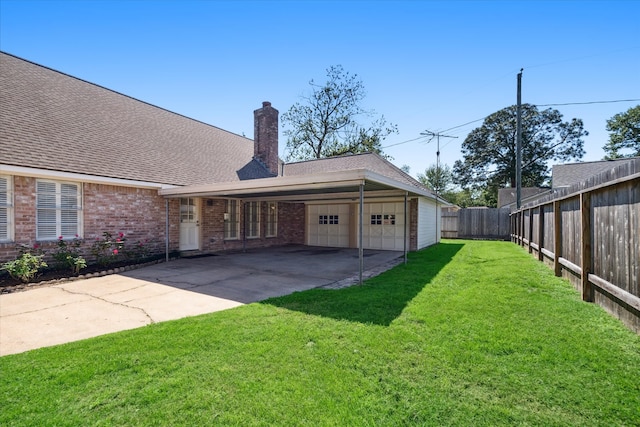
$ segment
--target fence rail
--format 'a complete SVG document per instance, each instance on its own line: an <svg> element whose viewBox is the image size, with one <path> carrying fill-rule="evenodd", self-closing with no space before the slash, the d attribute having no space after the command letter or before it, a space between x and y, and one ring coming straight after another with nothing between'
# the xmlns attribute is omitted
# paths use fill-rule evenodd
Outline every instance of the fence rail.
<svg viewBox="0 0 640 427"><path fill-rule="evenodd" d="M567 189L563 189L528 204L510 215L511 240L525 247L540 260L552 266L556 275L567 278L581 293L583 300L596 303L621 320L635 332L640 333L640 159L636 159Z"/></svg>

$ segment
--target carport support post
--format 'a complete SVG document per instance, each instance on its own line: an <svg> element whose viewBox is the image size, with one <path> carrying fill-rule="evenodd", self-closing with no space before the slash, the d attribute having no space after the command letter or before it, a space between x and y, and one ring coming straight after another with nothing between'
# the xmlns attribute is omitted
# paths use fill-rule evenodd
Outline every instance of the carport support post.
<svg viewBox="0 0 640 427"><path fill-rule="evenodd" d="M404 264L407 264L407 222L408 216L407 212L408 204L407 197L408 199L408 194L409 193L405 192L404 199L404 226L403 235L404 249L403 247L404 255Z"/></svg>
<svg viewBox="0 0 640 427"><path fill-rule="evenodd" d="M359 249L359 280L360 286L363 282L364 257L363 250L363 221L364 215L363 211L364 199L364 181L360 183L359 194Z"/></svg>

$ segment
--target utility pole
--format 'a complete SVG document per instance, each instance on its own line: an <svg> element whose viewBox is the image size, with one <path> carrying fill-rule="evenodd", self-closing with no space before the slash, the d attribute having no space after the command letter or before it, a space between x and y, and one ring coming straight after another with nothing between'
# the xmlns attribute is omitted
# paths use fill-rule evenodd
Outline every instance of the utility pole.
<svg viewBox="0 0 640 427"><path fill-rule="evenodd" d="M517 123L516 146L516 204L518 211L521 207L521 195L522 181L521 183L522 173L521 167L522 161L522 119L521 96L521 82L523 69L521 69L517 76Z"/></svg>
<svg viewBox="0 0 640 427"><path fill-rule="evenodd" d="M436 167L437 177L440 181L441 177L441 173L439 161L440 153L440 142L439 144L440 137L447 138L459 138L456 136L445 135L435 132L426 130L420 134L423 136L429 136L433 138L427 142L429 142L435 137L437 141L437 160ZM439 189L439 185L435 185L436 199L436 225L435 229L436 237L435 243L439 241L438 218L439 217L438 210L438 205ZM437 183L441 185L441 182Z"/></svg>

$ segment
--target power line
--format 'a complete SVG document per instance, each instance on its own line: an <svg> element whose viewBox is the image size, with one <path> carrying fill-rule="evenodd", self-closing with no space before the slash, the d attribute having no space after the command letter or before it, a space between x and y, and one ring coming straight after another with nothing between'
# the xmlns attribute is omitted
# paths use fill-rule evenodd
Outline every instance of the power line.
<svg viewBox="0 0 640 427"><path fill-rule="evenodd" d="M599 101L578 102L568 103L543 104L533 104L538 107L557 106L579 105L600 104L614 103L627 102L633 102L640 101L640 99L625 99L621 100Z"/></svg>
<svg viewBox="0 0 640 427"><path fill-rule="evenodd" d="M582 105L605 104L613 103L630 102L636 102L640 101L640 99L621 99L619 100L595 101L564 103L542 104L530 104L539 107L564 106L577 105ZM489 115L484 117L474 120L446 129L440 132L442 133L457 129L477 122L482 121L489 117ZM408 140L396 143L381 147L382 149L387 148L419 140L424 138L428 135L422 135L422 136ZM443 147L452 142L452 140L442 145Z"/></svg>
<svg viewBox="0 0 640 427"><path fill-rule="evenodd" d="M420 139L424 139L426 137L424 136L420 136L420 137L404 141L396 143L381 147L382 148L387 148L403 144L410 142L416 141Z"/></svg>

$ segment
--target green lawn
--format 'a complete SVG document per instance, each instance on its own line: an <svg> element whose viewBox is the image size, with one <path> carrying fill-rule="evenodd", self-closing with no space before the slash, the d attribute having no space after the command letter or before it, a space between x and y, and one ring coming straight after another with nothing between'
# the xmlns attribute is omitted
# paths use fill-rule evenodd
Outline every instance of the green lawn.
<svg viewBox="0 0 640 427"><path fill-rule="evenodd" d="M448 241L410 256L408 262L361 285L341 290L312 290L222 312L160 324L60 346L0 358L0 425L60 426L121 425L356 426L449 425L640 426L640 338L597 306L583 303L571 287L513 243L501 242Z"/></svg>

